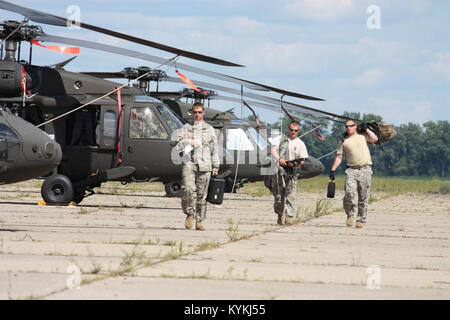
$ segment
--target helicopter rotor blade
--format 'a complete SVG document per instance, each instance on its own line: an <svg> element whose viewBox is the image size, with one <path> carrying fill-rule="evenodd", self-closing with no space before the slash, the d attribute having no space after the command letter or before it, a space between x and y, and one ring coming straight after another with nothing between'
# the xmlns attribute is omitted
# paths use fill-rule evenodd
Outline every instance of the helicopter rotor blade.
<svg viewBox="0 0 450 320"><path fill-rule="evenodd" d="M350 119L350 118L332 113L326 111L297 104L290 102L280 100L254 93L250 92L243 92L243 93L239 90L226 87L201 81L192 80L195 84L201 87L204 87L219 91L230 93L236 95L247 97L255 99L269 103L273 105L273 111L280 111L280 103L285 107L290 107L291 111L293 110L300 111L297 109L301 109L305 113L317 116L327 115L331 117L326 119L332 120L332 118L336 118L346 120ZM180 83L179 79L169 76L164 79L164 81L175 82ZM351 120L357 120L356 118Z"/></svg>
<svg viewBox="0 0 450 320"><path fill-rule="evenodd" d="M205 62L226 66L244 67L241 65L220 59L180 49L155 42L140 38L118 32L78 21L71 21L65 18L40 11L23 7L21 6L4 1L0 1L0 8L9 11L21 14L30 20L35 22L57 26L69 27L73 25L76 25L82 28L108 35L161 50L173 53L177 55Z"/></svg>
<svg viewBox="0 0 450 320"><path fill-rule="evenodd" d="M0 8L9 11L14 12L20 14L24 16L30 20L36 22L46 24L57 26L67 26L67 22L62 18L36 10L27 8L14 4L4 1L0 1Z"/></svg>
<svg viewBox="0 0 450 320"><path fill-rule="evenodd" d="M243 81L254 85L262 87L270 91L272 91L283 94L288 96L295 97L308 100L321 101L325 101L324 99L318 98L289 91L270 86L251 81L233 77L231 77L237 80Z"/></svg>
<svg viewBox="0 0 450 320"><path fill-rule="evenodd" d="M27 8L1 0L0 1L0 9L6 10L21 14L31 20L36 22L58 26L64 26L69 27L74 24L83 28L115 37L123 39L173 53L179 56L183 56L202 61L229 66L243 66L237 64L191 52L168 46L147 40L135 37L107 29L76 21L69 21L68 19L36 10ZM227 81L239 84L253 90L272 91L285 95L309 100L324 101L323 99L297 93L251 81L221 74L220 73L210 72L209 76L213 77L220 80ZM59 41L53 40L53 42L68 43L63 41L61 37L54 37L59 39ZM44 38L49 36L43 35L39 39L45 42ZM191 66L191 71L198 73L199 70L193 71ZM65 38L67 42L70 38ZM201 71L207 72L205 69Z"/></svg>
<svg viewBox="0 0 450 320"><path fill-rule="evenodd" d="M236 95L243 95L243 96L267 102L273 105L273 111L280 111L280 106L288 106L302 109L304 113L313 115L318 116L327 115L332 117L347 120L350 118L327 112L322 110L309 107L289 102L276 99L258 94L250 92L242 92L239 90L205 82L196 80L191 81L200 87L204 87L219 91L230 93ZM110 72L84 72L82 73L97 76L103 78L115 78L120 77L120 73ZM168 76L166 76L161 80L165 81L177 83L184 84L180 78ZM328 118L326 119L332 120L332 118ZM270 105L266 105L267 108Z"/></svg>
<svg viewBox="0 0 450 320"><path fill-rule="evenodd" d="M267 110L274 111L275 111L277 107L279 111L281 107L274 105L265 103L251 100L245 100L247 103ZM218 99L231 102L240 103L242 102L240 98L236 98L220 95L216 95L215 94L214 99ZM309 118L315 115L313 115L306 113L302 113L302 112L298 110L293 109L289 111L300 116L303 118ZM322 115L318 115L314 117L326 120L333 120L330 118L326 117ZM291 109L292 108L287 107L287 109Z"/></svg>
<svg viewBox="0 0 450 320"><path fill-rule="evenodd" d="M40 41L61 43L65 44L78 46L112 53L131 57L173 67L177 69L181 69L212 78L223 81L245 86L246 87L254 90L259 88L265 92L268 88L260 87L256 84L247 82L248 81L215 72L203 69L185 64L162 58L157 56L119 47L94 42L85 40L43 34L35 38Z"/></svg>

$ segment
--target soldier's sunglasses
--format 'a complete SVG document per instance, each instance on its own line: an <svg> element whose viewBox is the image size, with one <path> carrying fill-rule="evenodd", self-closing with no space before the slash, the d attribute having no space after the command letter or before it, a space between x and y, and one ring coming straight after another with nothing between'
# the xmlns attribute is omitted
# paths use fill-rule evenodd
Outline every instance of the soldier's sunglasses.
<svg viewBox="0 0 450 320"><path fill-rule="evenodd" d="M349 128L355 126L355 124L350 124L352 125L345 125L345 128Z"/></svg>
<svg viewBox="0 0 450 320"><path fill-rule="evenodd" d="M204 112L202 111L193 111L192 114L201 114Z"/></svg>
<svg viewBox="0 0 450 320"><path fill-rule="evenodd" d="M296 132L300 131L298 130L300 129L293 129L289 128L289 131Z"/></svg>

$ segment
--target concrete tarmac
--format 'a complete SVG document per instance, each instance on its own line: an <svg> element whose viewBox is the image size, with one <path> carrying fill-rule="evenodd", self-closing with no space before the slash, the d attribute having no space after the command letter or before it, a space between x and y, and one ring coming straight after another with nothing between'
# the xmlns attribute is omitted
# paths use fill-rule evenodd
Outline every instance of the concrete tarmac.
<svg viewBox="0 0 450 320"><path fill-rule="evenodd" d="M325 194L299 192L297 199L298 208L297 223L291 226L278 226L272 209L273 200L271 196L254 197L244 194L226 194L222 205L208 205L206 231L186 230L179 199L165 197L163 192L141 190L137 183L130 193L130 186L105 188L99 193L85 199L80 206L37 206L40 197L40 180L33 180L24 183L0 186L0 299L148 299L165 300L192 299L196 300L347 299L450 299L450 196L440 194L409 194L386 198L375 192L371 197L380 199L369 205L367 224L361 229L346 226L342 203L343 192L337 190L335 199L325 200ZM311 219L314 212L328 213ZM320 205L326 205L324 210L315 209Z"/></svg>

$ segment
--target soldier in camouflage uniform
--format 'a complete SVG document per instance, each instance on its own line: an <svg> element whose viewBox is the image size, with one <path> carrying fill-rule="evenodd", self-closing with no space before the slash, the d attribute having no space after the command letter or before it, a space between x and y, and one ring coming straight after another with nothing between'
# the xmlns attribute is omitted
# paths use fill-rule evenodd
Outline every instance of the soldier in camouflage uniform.
<svg viewBox="0 0 450 320"><path fill-rule="evenodd" d="M204 230L203 220L206 218L206 199L211 175L217 175L220 163L219 164L218 147L216 141L216 136L213 127L203 120L204 112L204 106L200 103L195 103L192 108L192 112L194 119L194 124L187 123L182 127L178 139L178 143L188 157L188 162L185 158L182 173L182 179L183 183L182 190L182 198L181 203L183 211L186 215L185 227L191 229L195 218L197 230Z"/></svg>
<svg viewBox="0 0 450 320"><path fill-rule="evenodd" d="M277 173L272 178L272 184L271 188L274 198L274 211L278 216L277 223L280 225L291 225L296 211L295 201L296 199L297 177L293 172L293 166L300 166L304 164L304 160L295 163L295 164L285 162L301 158L306 159L308 156L307 150L305 144L298 137L300 125L297 121L292 121L289 125L289 132L288 137L283 136L278 144L273 146L272 151L273 157L278 160L280 166Z"/></svg>
<svg viewBox="0 0 450 320"><path fill-rule="evenodd" d="M368 144L374 144L378 141L378 137L370 130L365 125L362 129L364 134L357 133L357 126L353 120L347 120L345 124L346 132L342 141L338 144L337 155L331 168L330 177L333 181L335 178L334 173L345 155L347 163L346 175L345 194L343 204L347 217L346 225L349 227L353 226L356 210L357 207L356 224L356 228L362 228L366 222L371 181L372 171L371 167L372 163Z"/></svg>

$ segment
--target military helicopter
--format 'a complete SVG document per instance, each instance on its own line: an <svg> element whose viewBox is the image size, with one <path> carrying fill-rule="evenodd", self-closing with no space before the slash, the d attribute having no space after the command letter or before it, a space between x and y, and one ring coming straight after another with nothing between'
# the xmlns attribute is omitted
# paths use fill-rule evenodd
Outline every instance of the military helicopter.
<svg viewBox="0 0 450 320"><path fill-rule="evenodd" d="M71 59L50 67L36 66L20 61L20 49L17 53L17 43L24 41L51 41L97 49L131 56L184 69L241 85L251 89L269 90L295 97L312 100L320 99L209 71L179 63L175 64L174 59L164 59L121 48L80 40L46 35L39 26L28 25L27 19L22 22L8 21L1 24L0 35L6 56L0 60L0 72L9 76L0 78L0 104L10 110L16 109L24 118L54 137L61 147L62 157L55 173L45 179L41 189L42 198L49 203L81 202L84 197L94 193L93 189L108 181L136 182L141 181L160 181L166 184L180 180L181 164L174 164L171 158L175 143L169 138L184 122L162 101L145 94L146 83L148 75L158 80L159 75L150 70L135 79L142 80L136 88L85 74L69 72L63 68ZM139 43L201 61L227 66L241 66L234 63L171 47L79 22L81 27ZM0 0L0 8L19 13L36 22L67 27L67 19L23 7ZM302 112L331 115L326 112L286 102L286 108L301 108ZM241 170L242 178L251 177L251 173ZM247 124L235 123L236 129ZM231 169L225 165L221 173ZM264 98L273 103L278 100ZM236 118L229 121L243 121ZM262 168L266 163L258 163Z"/></svg>
<svg viewBox="0 0 450 320"><path fill-rule="evenodd" d="M145 93L161 100L176 114L185 122L193 121L193 117L190 112L193 102L200 101L206 106L204 119L214 127L221 147L221 161L225 173L221 175L226 181L225 192L234 192L247 182L262 181L272 168L270 149L271 145L267 138L270 133L270 129L262 127L255 111L248 103L242 101L246 107L251 110L256 120L252 122L237 117L233 111L235 107L225 111L216 110L210 107L211 100L220 99L237 103L242 102L238 99L220 95L215 91L198 87L178 72L180 78L171 77L161 70L152 70L151 76L141 78L138 85ZM103 78L126 79L130 80L135 79L149 72L150 68L145 65L137 68L127 67L118 72L83 72L81 73ZM300 179L315 177L324 171L323 163L311 156L300 169L298 173ZM160 81L166 81L184 84L186 82L190 84L191 88L184 88L179 91L162 91L158 90ZM179 196L181 191L181 181L173 181L165 184L166 192L169 196ZM199 81L203 85L223 91L239 94L237 90ZM258 105L273 111L278 108L275 106L252 101ZM157 81L156 91L148 91L150 81ZM249 94L251 97L262 98L262 96ZM186 102L179 101L185 98Z"/></svg>

